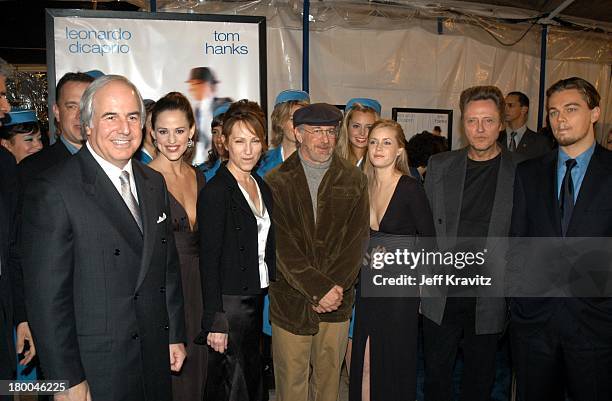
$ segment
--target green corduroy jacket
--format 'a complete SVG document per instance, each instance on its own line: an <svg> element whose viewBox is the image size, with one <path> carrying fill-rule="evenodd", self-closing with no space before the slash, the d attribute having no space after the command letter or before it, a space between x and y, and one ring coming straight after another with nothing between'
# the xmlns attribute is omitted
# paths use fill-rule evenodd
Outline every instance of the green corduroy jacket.
<svg viewBox="0 0 612 401"><path fill-rule="evenodd" d="M334 154L329 168L322 180L318 190L316 224L313 215L313 208L306 177L297 150L282 164L266 175L266 181L272 190L275 208L273 218L276 232L277 280L270 285L270 319L276 325L292 333L300 335L312 335L318 332L319 322L341 322L349 319L355 296L355 285L369 235L369 203L366 176L356 167ZM343 301L339 309L333 312L319 314L312 309L335 284L344 289Z"/></svg>

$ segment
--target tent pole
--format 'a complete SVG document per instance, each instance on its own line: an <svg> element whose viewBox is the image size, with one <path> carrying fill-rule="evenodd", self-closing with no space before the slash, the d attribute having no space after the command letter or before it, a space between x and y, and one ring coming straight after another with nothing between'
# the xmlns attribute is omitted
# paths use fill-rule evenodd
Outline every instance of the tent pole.
<svg viewBox="0 0 612 401"><path fill-rule="evenodd" d="M552 23L554 18L573 3L574 3L575 0L566 0L546 16L546 17L539 20L538 23L544 24L548 24Z"/></svg>
<svg viewBox="0 0 612 401"><path fill-rule="evenodd" d="M543 124L544 106L545 97L546 79L546 67L547 49L547 45L548 25L543 25L542 28L541 40L540 69L539 92L539 97L538 120L537 127L538 131L542 128Z"/></svg>
<svg viewBox="0 0 612 401"><path fill-rule="evenodd" d="M309 93L309 16L310 0L304 0L303 3L303 52L302 75L302 90Z"/></svg>

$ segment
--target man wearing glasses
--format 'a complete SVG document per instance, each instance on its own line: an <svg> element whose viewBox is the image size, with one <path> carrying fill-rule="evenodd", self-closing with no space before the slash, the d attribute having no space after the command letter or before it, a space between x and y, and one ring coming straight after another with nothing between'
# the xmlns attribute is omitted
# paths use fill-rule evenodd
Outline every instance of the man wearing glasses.
<svg viewBox="0 0 612 401"><path fill-rule="evenodd" d="M341 113L336 107L320 103L310 105L296 111L293 116L294 131L298 148L284 163L269 173L266 178L274 196L274 211L273 218L277 232L277 281L270 284L270 306L277 401L337 401L341 366L347 346L349 320L354 299L354 287L369 230L369 208L366 177L356 168L334 153Z"/></svg>

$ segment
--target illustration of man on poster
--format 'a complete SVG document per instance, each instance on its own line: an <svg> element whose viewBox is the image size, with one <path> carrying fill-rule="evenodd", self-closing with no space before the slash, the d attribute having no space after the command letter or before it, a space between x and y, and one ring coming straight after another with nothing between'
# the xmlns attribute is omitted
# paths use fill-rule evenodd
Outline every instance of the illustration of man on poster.
<svg viewBox="0 0 612 401"><path fill-rule="evenodd" d="M213 116L213 109L224 101L215 97L218 81L216 76L212 69L208 67L197 67L191 69L188 80L186 81L189 85L189 92L194 102L192 105L196 119L197 135L195 150L192 162L193 165L198 165L203 163L207 160L208 152L211 148L212 142L211 124Z"/></svg>

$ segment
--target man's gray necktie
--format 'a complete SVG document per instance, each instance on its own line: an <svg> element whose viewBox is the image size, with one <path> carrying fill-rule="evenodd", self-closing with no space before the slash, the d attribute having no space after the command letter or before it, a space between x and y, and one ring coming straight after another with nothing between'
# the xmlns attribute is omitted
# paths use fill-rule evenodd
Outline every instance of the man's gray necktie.
<svg viewBox="0 0 612 401"><path fill-rule="evenodd" d="M142 223L140 215L139 207L134 196L131 191L130 182L130 176L128 171L122 171L120 176L121 190L121 195L134 218L141 232L143 231Z"/></svg>
<svg viewBox="0 0 612 401"><path fill-rule="evenodd" d="M510 135L511 139L510 138L509 150L513 152L517 151L516 150L516 140L515 138L517 134L516 132L512 132Z"/></svg>

